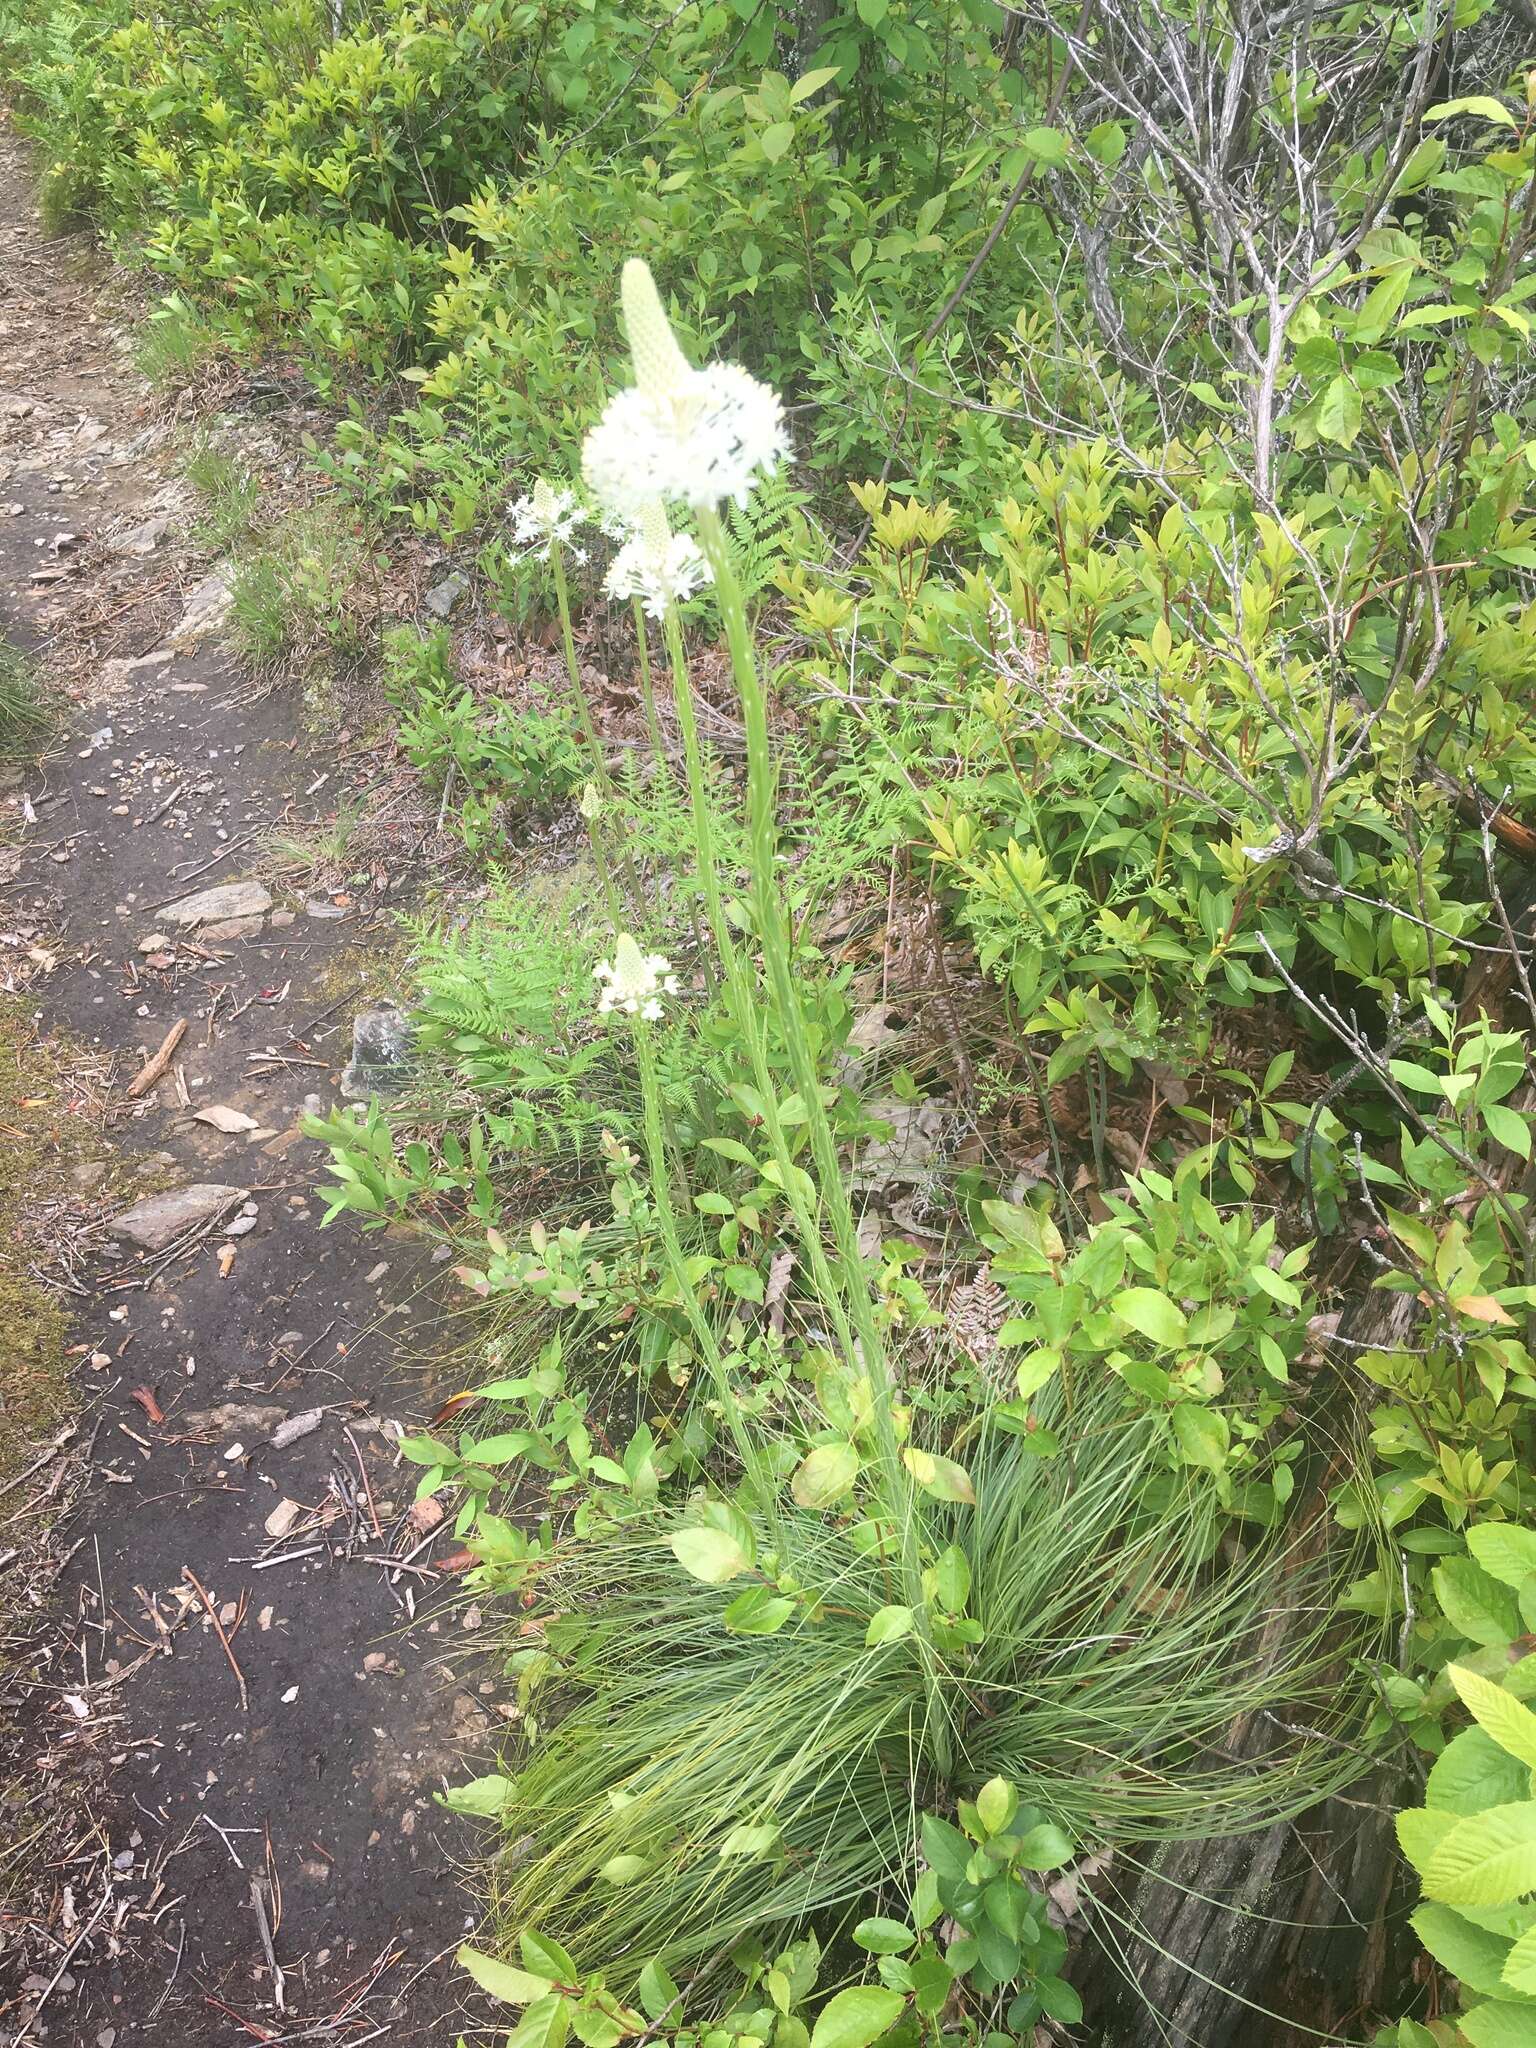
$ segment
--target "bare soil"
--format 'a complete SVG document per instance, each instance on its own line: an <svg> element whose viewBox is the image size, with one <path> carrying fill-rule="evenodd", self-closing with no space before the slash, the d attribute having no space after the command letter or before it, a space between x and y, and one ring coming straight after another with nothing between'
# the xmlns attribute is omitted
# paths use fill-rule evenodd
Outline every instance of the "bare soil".
<svg viewBox="0 0 1536 2048"><path fill-rule="evenodd" d="M491 1742L499 1700L476 1650L477 1614L451 1602L451 1534L407 1523L413 1479L396 1439L434 1405L430 1364L438 1323L426 1250L409 1239L320 1225L319 1152L297 1129L304 1110L335 1107L354 1013L388 990L391 910L409 884L377 857L362 889L318 898L272 885L272 911L237 935L178 932L160 913L173 898L255 875L271 834L321 830L363 772L305 728L295 692L257 690L215 634L159 660L210 562L196 551L165 417L131 364L106 265L86 237L47 241L36 222L25 154L0 134L0 631L68 671L75 701L65 738L8 799L10 853L0 886L0 981L26 990L44 1029L82 1046L104 1127L73 1172L81 1206L53 1261L72 1310L81 1421L70 1453L88 1458L6 1742L45 1842L29 1891L0 1909L0 2044L448 2041L469 2023L451 1956L475 1911L460 1876L474 1845L431 1796ZM145 1253L110 1230L134 1196L196 1183L236 1190L219 1214L166 1252ZM132 1101L127 1087L179 1019L188 1026L163 1079ZM0 1508L24 1525L29 1497L52 1483L47 1460ZM226 1133L196 1117L211 1105L245 1113L255 1127ZM318 1408L318 1424L279 1449L269 1441L280 1423Z"/></svg>

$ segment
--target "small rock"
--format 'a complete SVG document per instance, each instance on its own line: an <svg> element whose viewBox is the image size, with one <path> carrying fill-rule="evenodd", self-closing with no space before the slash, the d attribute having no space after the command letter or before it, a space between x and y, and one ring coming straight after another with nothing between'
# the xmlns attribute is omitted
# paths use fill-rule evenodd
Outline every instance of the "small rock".
<svg viewBox="0 0 1536 2048"><path fill-rule="evenodd" d="M296 921L296 913L287 909L280 909L272 912L269 921L271 927L275 929L285 929L292 926Z"/></svg>
<svg viewBox="0 0 1536 2048"><path fill-rule="evenodd" d="M256 1228L257 1218L249 1216L241 1216L232 1220L226 1227L226 1235L232 1238L237 1238L249 1233Z"/></svg>
<svg viewBox="0 0 1536 2048"><path fill-rule="evenodd" d="M181 620L167 639L167 645L173 649L188 650L217 631L228 617L232 603L233 575L231 567L227 564L218 566L187 595Z"/></svg>
<svg viewBox="0 0 1536 2048"><path fill-rule="evenodd" d="M264 1520L264 1529L269 1538L280 1538L290 1532L304 1512L300 1503L284 1496Z"/></svg>
<svg viewBox="0 0 1536 2048"><path fill-rule="evenodd" d="M144 954L163 953L173 942L168 934L155 933L140 941L137 949Z"/></svg>
<svg viewBox="0 0 1536 2048"><path fill-rule="evenodd" d="M435 617L442 619L448 618L469 589L468 579L460 574L452 574L428 590L424 601L426 609Z"/></svg>
<svg viewBox="0 0 1536 2048"><path fill-rule="evenodd" d="M162 514L147 520L124 536L119 545L123 552L140 557L151 555L165 538L171 523L169 514Z"/></svg>
<svg viewBox="0 0 1536 2048"><path fill-rule="evenodd" d="M281 1702L285 1704L291 1704L297 1699L299 1692L299 1687L295 1685L285 1690L280 1696Z"/></svg>
<svg viewBox="0 0 1536 2048"><path fill-rule="evenodd" d="M191 1228L214 1217L244 1192L238 1188L221 1184L198 1183L173 1192L146 1198L107 1224L110 1233L152 1251L162 1250Z"/></svg>
<svg viewBox="0 0 1536 2048"><path fill-rule="evenodd" d="M261 916L253 915L223 919L213 924L204 926L200 935L204 940L214 942L235 940L255 935L263 929L263 920Z"/></svg>
<svg viewBox="0 0 1536 2048"><path fill-rule="evenodd" d="M233 1462L244 1456L245 1450L243 1443L237 1441L224 1450L223 1456L226 1462Z"/></svg>
<svg viewBox="0 0 1536 2048"><path fill-rule="evenodd" d="M271 906L270 893L253 879L214 886L192 894L167 907L163 913L167 920L183 929L226 919L264 916Z"/></svg>
<svg viewBox="0 0 1536 2048"><path fill-rule="evenodd" d="M348 914L346 908L323 898L312 898L305 903L306 915L317 920L340 920Z"/></svg>

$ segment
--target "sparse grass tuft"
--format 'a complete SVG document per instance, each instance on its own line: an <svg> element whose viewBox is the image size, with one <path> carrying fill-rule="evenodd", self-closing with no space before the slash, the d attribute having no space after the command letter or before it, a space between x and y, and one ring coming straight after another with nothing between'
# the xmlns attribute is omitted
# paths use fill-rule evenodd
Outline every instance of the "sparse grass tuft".
<svg viewBox="0 0 1536 2048"><path fill-rule="evenodd" d="M58 718L54 707L40 681L35 661L21 650L0 639L0 762L12 764L34 758L41 753L58 728Z"/></svg>

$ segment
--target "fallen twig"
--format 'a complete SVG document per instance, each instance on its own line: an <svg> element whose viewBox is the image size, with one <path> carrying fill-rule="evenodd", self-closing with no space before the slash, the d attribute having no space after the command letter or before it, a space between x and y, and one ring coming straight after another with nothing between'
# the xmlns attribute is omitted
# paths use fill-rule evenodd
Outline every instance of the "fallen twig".
<svg viewBox="0 0 1536 2048"><path fill-rule="evenodd" d="M249 1715L248 1694L244 1675L235 1657L228 1638L209 1595L189 1566L183 1565L183 1576L191 1585L199 1597L217 1634L221 1646L237 1682L243 1711Z"/></svg>
<svg viewBox="0 0 1536 2048"><path fill-rule="evenodd" d="M127 1099L136 1099L145 1093L163 1077L181 1040L188 1028L187 1019L181 1018L173 1025L155 1054L148 1060L139 1073L126 1089Z"/></svg>

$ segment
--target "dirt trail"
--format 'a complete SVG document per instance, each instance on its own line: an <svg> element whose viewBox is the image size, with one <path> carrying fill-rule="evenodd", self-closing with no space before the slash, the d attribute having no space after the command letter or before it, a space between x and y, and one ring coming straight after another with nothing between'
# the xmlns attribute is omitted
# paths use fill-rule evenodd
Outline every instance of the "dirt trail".
<svg viewBox="0 0 1536 2048"><path fill-rule="evenodd" d="M45 242L36 224L23 152L0 136L0 630L35 647L85 616L95 649L71 729L41 775L9 801L22 855L0 899L12 960L39 947L56 962L30 989L45 1021L116 1057L99 1171L102 1227L87 1233L76 1308L90 1468L29 1730L34 1768L86 1784L70 1754L87 1748L103 1768L50 1872L43 1924L0 1923L0 2040L76 2045L450 2039L464 2021L450 1955L471 1910L458 1874L470 1846L430 1796L490 1735L496 1712L481 1673L444 1670L443 1651L472 1644L461 1611L432 1616L444 1530L398 1573L366 1560L418 1543L403 1521L412 1491L388 1425L420 1419L431 1316L420 1248L319 1223L315 1150L295 1129L305 1106L334 1106L353 1015L375 993L367 949L388 929L378 904L275 899L267 912L178 932L161 907L211 885L247 880L273 825L301 831L334 809L346 768L304 730L292 695L255 693L215 634L164 656L208 562L187 558L185 493L109 312L109 275L85 239ZM172 1257L112 1237L108 1226L137 1192L195 1184L232 1191ZM188 1026L165 1080L132 1104L126 1086L179 1018ZM223 1133L192 1114L215 1104L247 1115L257 1128ZM319 1424L279 1449L268 1442L279 1423L319 1408Z"/></svg>

